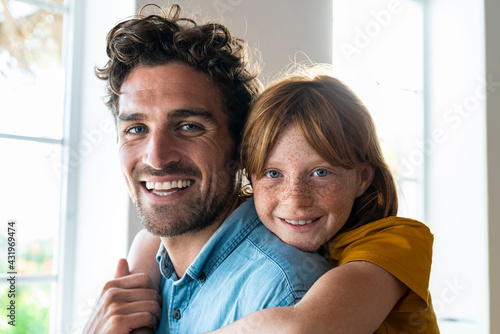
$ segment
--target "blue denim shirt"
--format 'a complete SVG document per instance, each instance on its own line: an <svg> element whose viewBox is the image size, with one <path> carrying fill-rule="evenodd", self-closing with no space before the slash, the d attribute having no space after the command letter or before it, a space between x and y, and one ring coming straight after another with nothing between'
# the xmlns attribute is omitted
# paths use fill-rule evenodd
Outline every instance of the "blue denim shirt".
<svg viewBox="0 0 500 334"><path fill-rule="evenodd" d="M200 333L214 330L229 324L242 317L258 310L272 307L293 305L297 303L320 276L331 268L327 261L318 254L303 252L284 243L261 223L256 213L253 200L250 199L234 211L207 242L181 279L177 278L173 266L163 245L160 247L157 257L163 277L160 289L163 300L162 315L156 333Z"/></svg>

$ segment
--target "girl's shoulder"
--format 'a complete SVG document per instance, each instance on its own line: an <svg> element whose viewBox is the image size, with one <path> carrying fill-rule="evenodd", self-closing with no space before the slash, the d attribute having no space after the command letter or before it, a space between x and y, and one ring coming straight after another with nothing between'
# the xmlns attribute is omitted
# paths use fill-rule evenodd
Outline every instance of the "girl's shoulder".
<svg viewBox="0 0 500 334"><path fill-rule="evenodd" d="M371 222L354 229L335 236L330 242L330 248L335 247L343 247L354 242L366 241L367 242L386 242L395 239L401 241L404 239L411 239L416 238L415 241L422 240L422 241L426 240L432 244L433 236L428 226L421 222L413 219L395 216L391 216L375 221Z"/></svg>
<svg viewBox="0 0 500 334"><path fill-rule="evenodd" d="M329 244L329 261L334 267L355 261L364 261L373 263L383 268L401 281L425 300L431 270L432 258L433 235L425 224L415 220L401 217L388 217L364 225L353 230L342 233L332 239Z"/></svg>

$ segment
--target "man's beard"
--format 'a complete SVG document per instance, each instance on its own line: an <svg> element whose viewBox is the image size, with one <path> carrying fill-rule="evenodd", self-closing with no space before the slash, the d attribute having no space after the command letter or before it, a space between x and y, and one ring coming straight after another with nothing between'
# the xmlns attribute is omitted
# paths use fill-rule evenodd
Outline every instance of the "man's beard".
<svg viewBox="0 0 500 334"><path fill-rule="evenodd" d="M198 191L198 196L190 199L190 205L185 205L181 207L171 204L155 204L149 207L145 207L140 198L133 200L136 207L137 212L142 224L151 234L162 237L173 237L181 235L191 231L199 231L215 223L218 217L227 212L229 208L234 202L235 191L231 181L230 184L224 184L223 187L219 186L214 189L201 193L201 184L196 183L190 187L198 187L198 189L190 189L191 192ZM201 180L201 172L197 169L185 166L173 165L160 171L148 169L136 173L140 175L163 176L171 174L191 176L196 176L198 180ZM217 180L213 180L213 183L218 184ZM135 181L140 178L134 177ZM139 194L138 190L135 194Z"/></svg>

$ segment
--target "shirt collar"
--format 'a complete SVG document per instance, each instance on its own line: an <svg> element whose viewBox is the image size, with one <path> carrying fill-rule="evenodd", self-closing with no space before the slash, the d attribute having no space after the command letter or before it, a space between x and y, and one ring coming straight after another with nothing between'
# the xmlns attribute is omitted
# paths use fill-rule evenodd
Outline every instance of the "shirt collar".
<svg viewBox="0 0 500 334"><path fill-rule="evenodd" d="M253 198L252 197L236 209L215 232L203 247L198 255L186 271L184 277L188 276L194 280L203 281L211 274L238 245L260 222L255 210ZM156 258L159 263L160 271L165 278L175 281L178 279L165 247L161 242Z"/></svg>

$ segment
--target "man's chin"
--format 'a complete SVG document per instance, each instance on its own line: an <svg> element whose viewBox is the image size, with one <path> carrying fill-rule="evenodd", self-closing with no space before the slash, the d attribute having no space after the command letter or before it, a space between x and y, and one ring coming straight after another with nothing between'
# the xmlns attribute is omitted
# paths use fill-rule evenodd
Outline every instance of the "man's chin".
<svg viewBox="0 0 500 334"><path fill-rule="evenodd" d="M139 217L143 226L145 227L148 232L156 236L163 237L175 237L194 231L198 231L202 230L212 223L205 218L205 214L197 212L177 211L178 212L167 214L164 212L159 213L155 212L139 213Z"/></svg>
<svg viewBox="0 0 500 334"><path fill-rule="evenodd" d="M146 200L139 198L136 207L138 215L144 227L153 235L163 237L176 237L192 231L201 231L220 220L221 213L228 211L229 207L227 205L232 194L218 190L226 195L224 196L213 197L207 194L206 198L195 198L177 205L167 204L151 204Z"/></svg>
<svg viewBox="0 0 500 334"><path fill-rule="evenodd" d="M148 232L156 236L163 237L173 237L181 235L189 232L190 228L182 223L178 219L173 221L172 217L165 219L157 218L153 219L139 215L142 224Z"/></svg>

